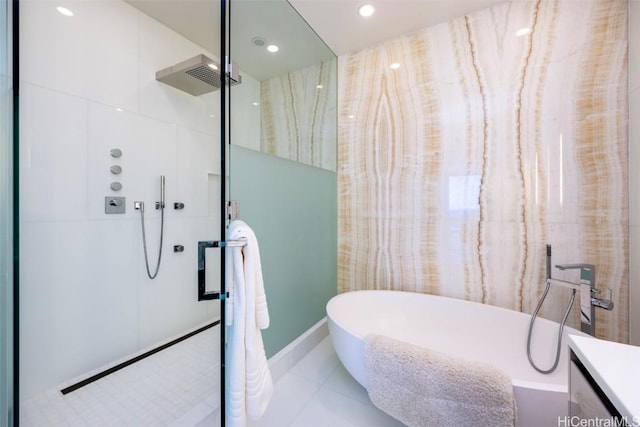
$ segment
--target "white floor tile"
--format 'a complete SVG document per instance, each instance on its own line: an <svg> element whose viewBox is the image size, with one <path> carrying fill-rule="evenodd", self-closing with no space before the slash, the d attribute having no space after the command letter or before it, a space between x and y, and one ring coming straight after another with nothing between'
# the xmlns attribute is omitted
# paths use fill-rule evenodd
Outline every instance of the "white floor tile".
<svg viewBox="0 0 640 427"><path fill-rule="evenodd" d="M329 377L323 385L323 388L332 391L336 392L369 405L371 403L366 389L359 384L348 372L344 367L340 364Z"/></svg>
<svg viewBox="0 0 640 427"><path fill-rule="evenodd" d="M289 371L292 373L321 384L329 377L340 363L331 343L330 337L326 337Z"/></svg>
<svg viewBox="0 0 640 427"><path fill-rule="evenodd" d="M371 404L365 404L357 400L348 398L341 394L322 388L294 421L290 426L293 427L358 427L362 426L371 427L401 427L403 424L384 413Z"/></svg>
<svg viewBox="0 0 640 427"><path fill-rule="evenodd" d="M218 408L217 410L208 416L198 424L194 425L194 427L219 427L221 424L221 420L220 411Z"/></svg>
<svg viewBox="0 0 640 427"><path fill-rule="evenodd" d="M190 427L194 426L198 424L204 420L214 412L211 407L203 403L193 408L185 414L179 418L172 422L167 425L170 427Z"/></svg>
<svg viewBox="0 0 640 427"><path fill-rule="evenodd" d="M281 427L288 426L309 402L318 390L319 384L291 373L286 373L275 385L274 393L266 412L260 420L252 421L248 423L248 427Z"/></svg>
<svg viewBox="0 0 640 427"><path fill-rule="evenodd" d="M216 327L206 331L66 395L62 395L57 389L53 389L21 404L21 423L22 427L81 426L148 426L167 425L191 427L199 423L219 406L219 363L215 346L219 332Z"/></svg>

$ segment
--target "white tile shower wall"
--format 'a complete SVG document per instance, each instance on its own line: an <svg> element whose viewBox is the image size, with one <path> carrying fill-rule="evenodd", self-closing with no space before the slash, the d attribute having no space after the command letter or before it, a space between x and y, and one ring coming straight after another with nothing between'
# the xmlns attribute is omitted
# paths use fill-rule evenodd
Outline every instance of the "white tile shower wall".
<svg viewBox="0 0 640 427"><path fill-rule="evenodd" d="M87 217L87 170L88 102L83 99L24 82L21 85L20 112L21 119L20 138L20 162L21 178L20 210L22 220L48 220L67 221L80 220Z"/></svg>
<svg viewBox="0 0 640 427"><path fill-rule="evenodd" d="M203 49L147 16L140 13L139 58L138 72L139 113L191 129L210 134L214 134L218 128L216 124L219 118L219 91L196 97L155 81L155 73L159 70L190 58L198 54L203 53L213 59L217 59L216 55L208 54Z"/></svg>
<svg viewBox="0 0 640 427"><path fill-rule="evenodd" d="M76 13L74 17L66 17L56 11L56 4L51 1L24 1L20 7L21 20L29 24L20 26L20 38L25 56L21 55L21 79L57 91L130 110L137 110L138 30L138 16L130 11L130 7L123 2L103 2L100 6L93 2L71 1L66 5Z"/></svg>
<svg viewBox="0 0 640 427"><path fill-rule="evenodd" d="M21 390L23 399L219 316L218 302L196 302L197 240L218 239L219 161L218 92L195 97L155 81L155 72L200 53L215 57L122 1L71 1L64 4L76 14L68 18L56 12L56 2L28 0L21 2L21 115L20 119L21 193ZM152 282L146 277L138 211L133 210L133 201L144 201L152 269L159 238L159 214L152 206L159 196L159 175L166 175L166 208L163 260L158 278ZM104 196L126 196L126 215L104 215ZM121 181L124 187L118 194L109 189L110 181ZM109 156L110 148L120 148L124 153L118 160ZM119 164L124 169L120 175L111 175L109 166ZM185 253L173 254L173 244L185 245ZM184 202L185 210L173 210L173 201ZM210 277L216 276L214 265Z"/></svg>

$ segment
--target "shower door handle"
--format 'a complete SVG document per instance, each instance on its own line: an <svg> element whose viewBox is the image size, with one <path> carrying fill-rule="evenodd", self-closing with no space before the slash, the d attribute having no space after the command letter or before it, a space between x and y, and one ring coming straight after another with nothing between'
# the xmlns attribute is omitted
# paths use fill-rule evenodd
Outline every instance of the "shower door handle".
<svg viewBox="0 0 640 427"><path fill-rule="evenodd" d="M238 247L244 247L247 243L245 239L240 240L218 241L198 241L198 301L206 300L225 299L226 295L220 291L206 292L206 268L205 253L206 249L211 248Z"/></svg>
<svg viewBox="0 0 640 427"><path fill-rule="evenodd" d="M224 247L224 242L216 241L199 241L198 244L198 301L209 300L224 299L220 291L206 292L206 269L205 252L207 248L215 248Z"/></svg>

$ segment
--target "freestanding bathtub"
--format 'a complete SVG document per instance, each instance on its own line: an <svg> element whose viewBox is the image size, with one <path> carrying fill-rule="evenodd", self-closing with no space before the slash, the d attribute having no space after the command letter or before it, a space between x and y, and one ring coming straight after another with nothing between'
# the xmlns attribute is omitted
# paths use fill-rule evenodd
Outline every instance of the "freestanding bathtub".
<svg viewBox="0 0 640 427"><path fill-rule="evenodd" d="M409 292L372 290L347 292L334 297L327 304L328 325L333 345L340 360L347 370L363 387L367 387L364 363L364 337L369 334L380 334L452 355L492 365L505 372L512 377L517 407L517 427L557 426L559 418L568 417L568 347L563 344L558 368L551 374L540 374L530 366L526 352L526 339L531 315L502 308L451 298ZM531 348L534 360L541 369L548 369L554 362L558 324L538 317L535 324ZM586 335L572 328L565 327L563 341L570 334Z"/></svg>

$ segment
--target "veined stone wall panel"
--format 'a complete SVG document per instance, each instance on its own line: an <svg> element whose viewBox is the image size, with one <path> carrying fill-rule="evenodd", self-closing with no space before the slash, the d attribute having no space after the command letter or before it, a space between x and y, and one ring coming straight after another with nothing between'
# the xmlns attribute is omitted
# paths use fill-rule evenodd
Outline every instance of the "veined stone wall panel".
<svg viewBox="0 0 640 427"><path fill-rule="evenodd" d="M532 313L545 286L545 243L553 244L553 264L586 262L596 264L598 289L613 289L614 311L597 310L598 337L624 342L628 341L628 211L627 0L537 0L509 2L392 40L339 59L339 137L338 150L339 198L339 292L361 289L393 289L431 293L486 303ZM571 294L567 289L553 289L542 310L542 316L559 321ZM553 270L554 277L577 281L578 272ZM570 325L579 328L579 307L575 304ZM530 28L530 34L515 35L521 28Z"/></svg>
<svg viewBox="0 0 640 427"><path fill-rule="evenodd" d="M261 82L261 151L267 153L331 171L336 171L336 60L333 59L299 70L293 71Z"/></svg>

